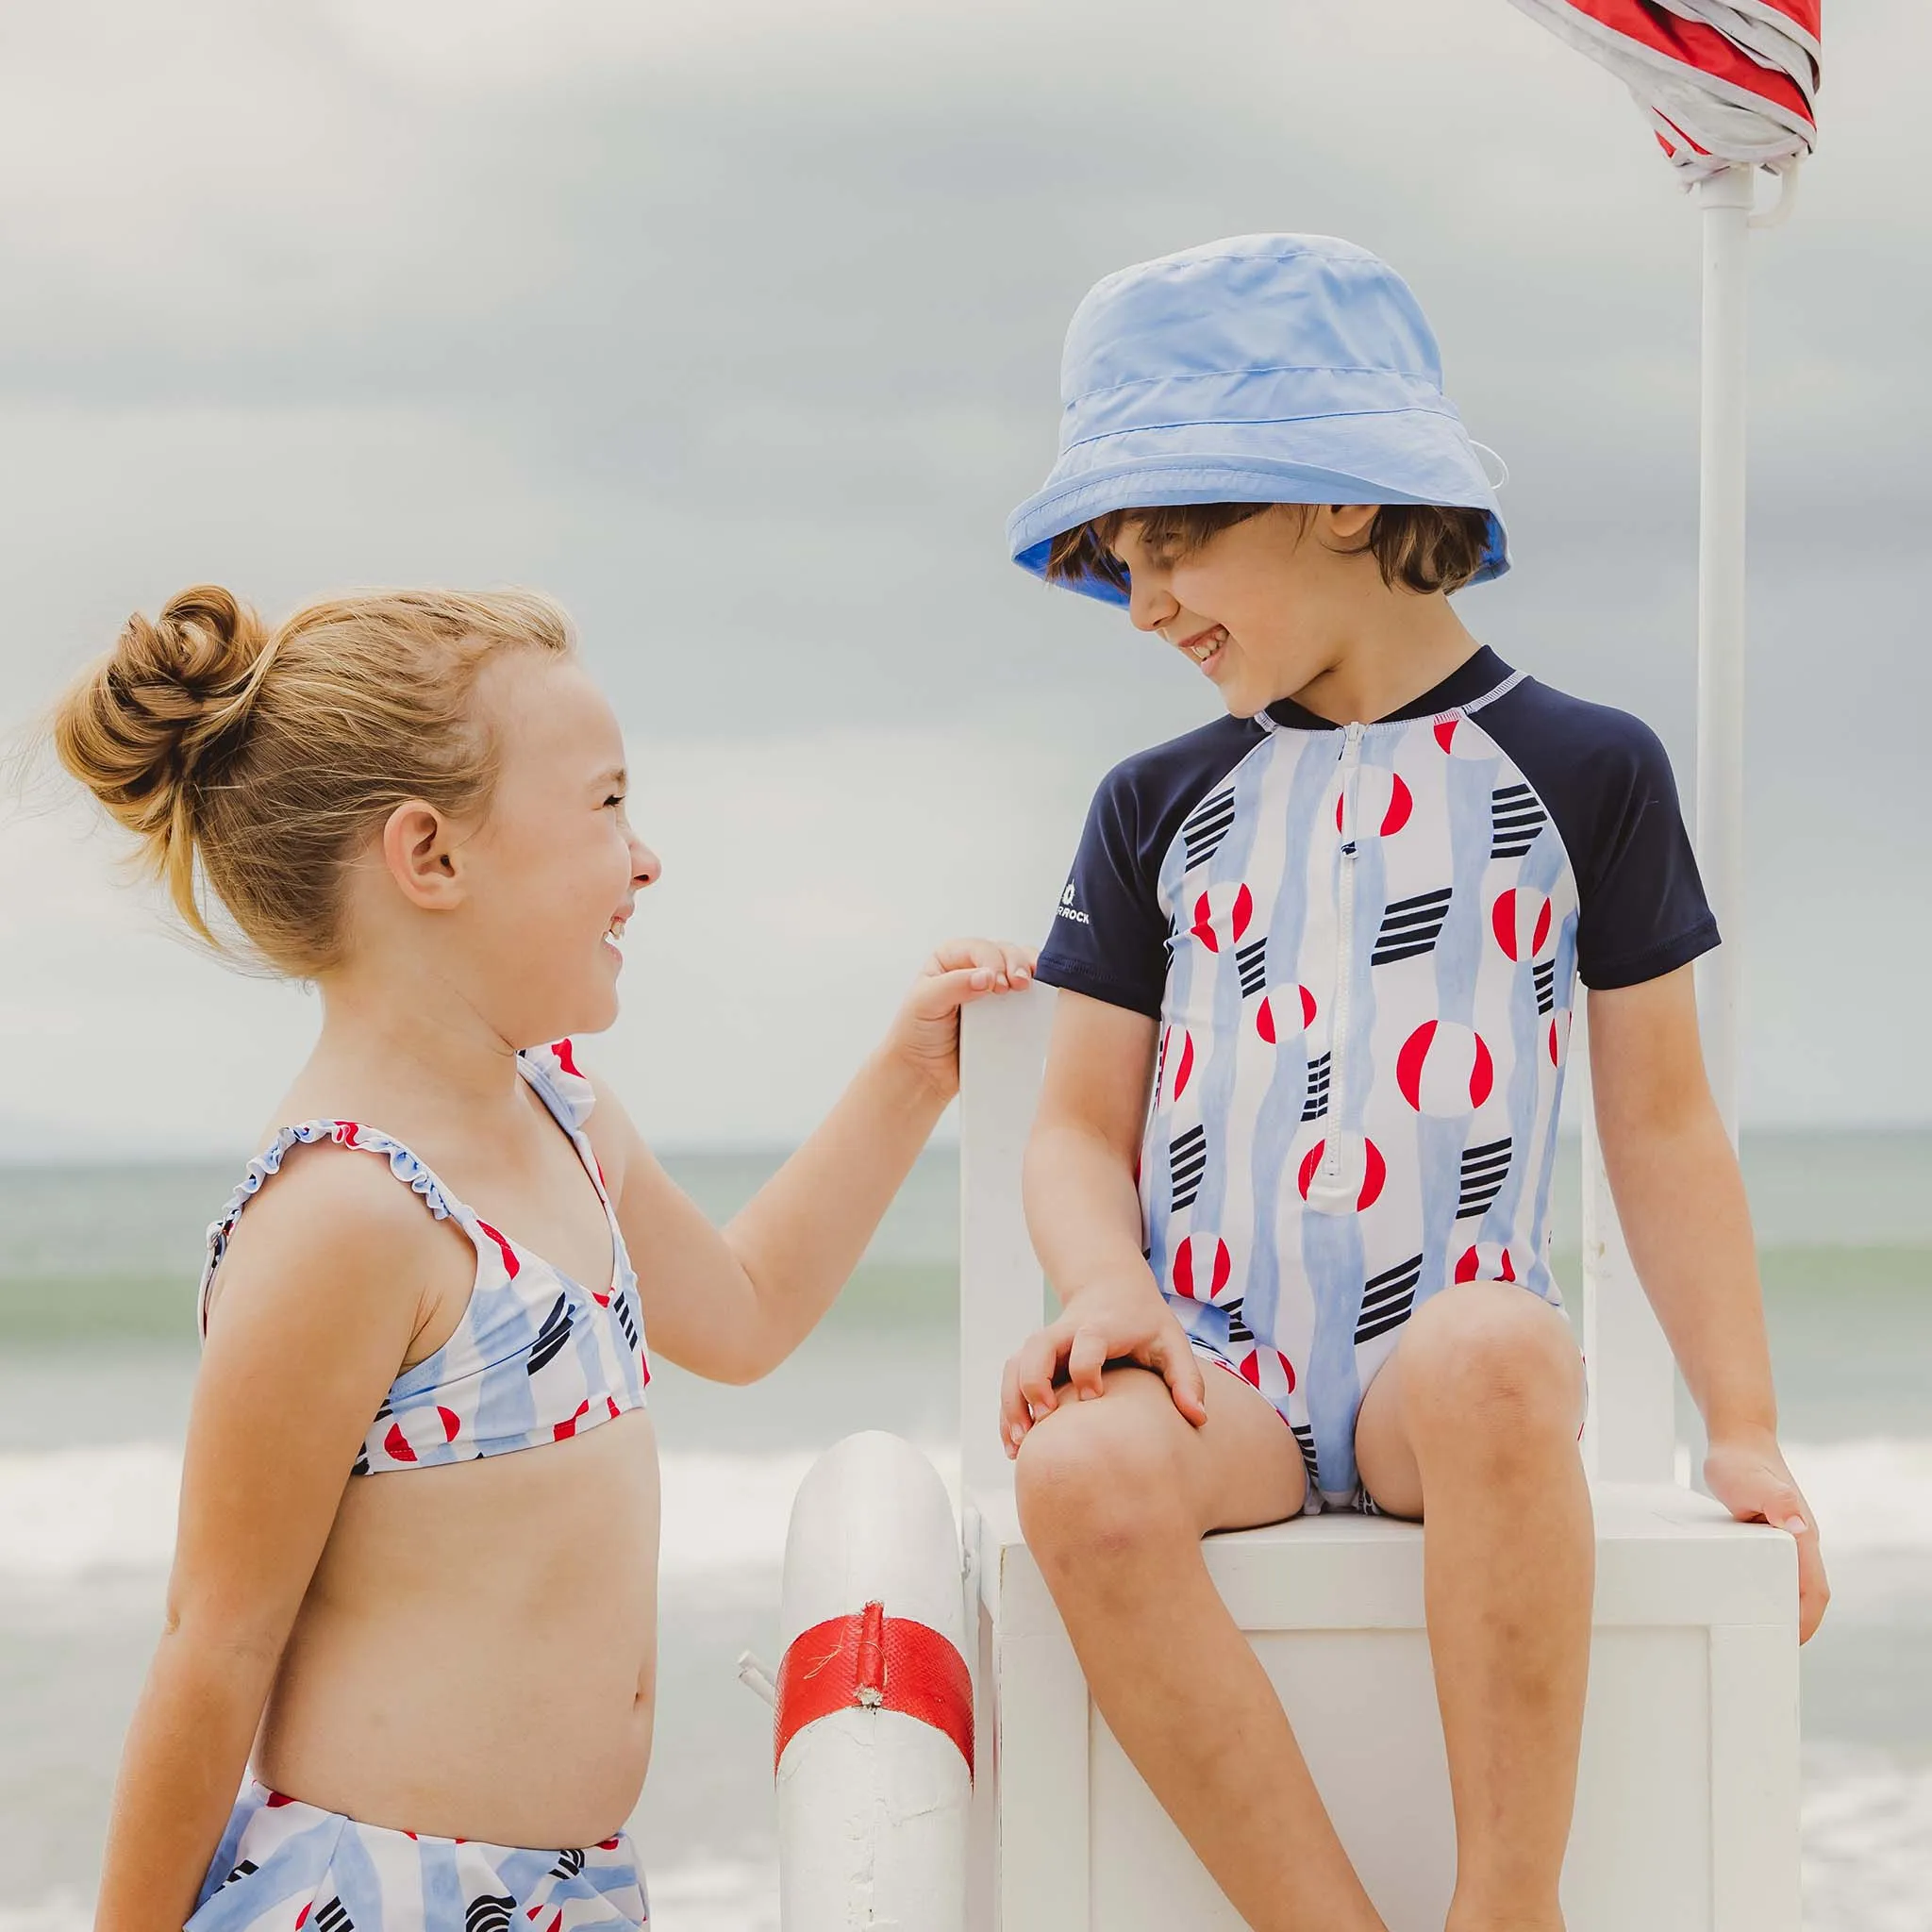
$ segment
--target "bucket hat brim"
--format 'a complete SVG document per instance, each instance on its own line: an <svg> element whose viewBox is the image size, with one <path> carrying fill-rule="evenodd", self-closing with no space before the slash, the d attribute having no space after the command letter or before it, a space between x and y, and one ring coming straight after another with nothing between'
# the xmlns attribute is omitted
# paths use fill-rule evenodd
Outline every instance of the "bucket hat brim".
<svg viewBox="0 0 1932 1932"><path fill-rule="evenodd" d="M1488 515L1489 541L1472 584L1494 579L1509 568L1507 535L1492 487L1458 421L1439 409L1417 408L1372 416L1325 417L1267 426L1279 456L1239 446L1255 441L1255 425L1204 424L1102 437L1065 452L1043 486L1014 511L1006 529L1012 560L1043 581L1054 538L1112 511L1216 503L1386 503L1473 508ZM1066 587L1110 605L1125 606L1128 594L1106 578L1069 579ZM1402 475L1405 488L1386 480L1391 473Z"/></svg>

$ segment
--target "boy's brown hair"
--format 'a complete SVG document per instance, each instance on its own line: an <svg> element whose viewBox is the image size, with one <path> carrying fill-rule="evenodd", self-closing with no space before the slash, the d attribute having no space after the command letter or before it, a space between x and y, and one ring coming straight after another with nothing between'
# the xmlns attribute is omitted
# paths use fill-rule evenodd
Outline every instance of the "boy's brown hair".
<svg viewBox="0 0 1932 1932"><path fill-rule="evenodd" d="M1488 512L1477 508L1384 504L1378 509L1357 554L1373 554L1385 585L1419 593L1452 592L1471 581L1482 564L1490 541ZM1199 549L1220 531L1277 507L1263 503L1231 503L1113 510L1053 538L1045 573L1048 582L1101 581L1125 591L1129 574L1110 546L1129 522L1150 547L1169 546L1184 557ZM1301 513L1306 524L1308 506L1281 505Z"/></svg>

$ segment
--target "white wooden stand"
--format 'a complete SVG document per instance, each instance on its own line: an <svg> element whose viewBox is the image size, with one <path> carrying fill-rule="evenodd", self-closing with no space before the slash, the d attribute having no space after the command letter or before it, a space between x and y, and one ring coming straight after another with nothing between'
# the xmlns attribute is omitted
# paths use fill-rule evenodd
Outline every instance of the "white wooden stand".
<svg viewBox="0 0 1932 1932"><path fill-rule="evenodd" d="M1796 1546L1782 1531L1735 1524L1719 1506L1673 1483L1669 1359L1622 1250L1606 1191L1592 1187L1585 1319L1591 1357L1591 1465L1598 1540L1593 1646L1578 1800L1562 1890L1572 1932L1798 1932ZM968 1922L974 1932L1209 1932L1241 1924L1093 1709L1071 1645L1017 1525L1010 1470L996 1435L999 1367L1042 1315L1043 1285L1023 1222L1019 1170L1041 1067L1053 994L1040 990L967 1008L962 1068L961 1372L962 1481L978 1629L978 1763ZM1386 1520L1329 1516L1208 1539L1209 1572L1276 1685L1336 1824L1391 1932L1440 1932L1453 1886L1455 1838L1424 1623L1421 1528Z"/></svg>

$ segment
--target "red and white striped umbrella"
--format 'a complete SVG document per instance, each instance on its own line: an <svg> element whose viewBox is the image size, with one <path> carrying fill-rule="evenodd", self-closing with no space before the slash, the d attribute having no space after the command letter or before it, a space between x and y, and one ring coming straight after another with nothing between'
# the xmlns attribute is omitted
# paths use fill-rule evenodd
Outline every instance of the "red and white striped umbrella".
<svg viewBox="0 0 1932 1932"><path fill-rule="evenodd" d="M1820 75L1821 0L1513 0L1514 5L1624 79L1645 114L1668 158L1687 180L1701 180L1733 164L1783 170L1810 152L1816 140L1815 103Z"/></svg>

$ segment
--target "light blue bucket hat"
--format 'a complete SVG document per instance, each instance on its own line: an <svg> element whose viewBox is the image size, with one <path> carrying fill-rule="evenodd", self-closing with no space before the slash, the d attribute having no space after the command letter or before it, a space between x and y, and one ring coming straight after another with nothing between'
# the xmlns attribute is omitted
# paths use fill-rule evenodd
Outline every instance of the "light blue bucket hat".
<svg viewBox="0 0 1932 1932"><path fill-rule="evenodd" d="M1442 387L1440 349L1408 286L1373 253L1340 239L1311 235L1257 235L1214 242L1118 271L1091 289L1070 323L1062 359L1060 454L1045 484L1012 513L1007 530L1013 560L1043 577L1052 538L1110 510L1208 503L1391 503L1477 508L1488 513L1491 541L1473 583L1501 575L1510 563L1495 490ZM1104 601L1124 605L1126 595L1113 584L1088 578L1071 586Z"/></svg>

